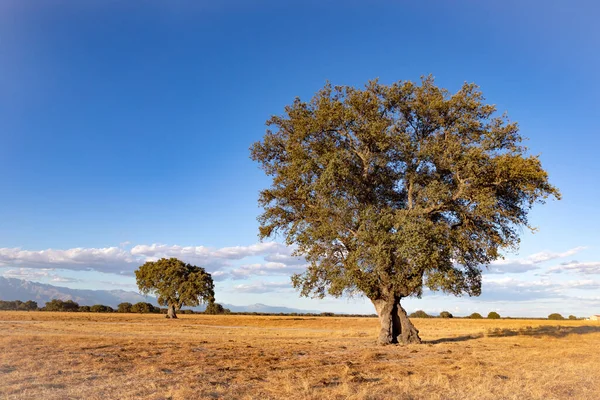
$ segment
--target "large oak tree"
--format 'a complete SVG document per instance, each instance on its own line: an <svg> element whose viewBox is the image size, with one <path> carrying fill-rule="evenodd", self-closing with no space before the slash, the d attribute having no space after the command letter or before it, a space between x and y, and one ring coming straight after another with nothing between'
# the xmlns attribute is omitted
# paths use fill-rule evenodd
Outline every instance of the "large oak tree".
<svg viewBox="0 0 600 400"><path fill-rule="evenodd" d="M188 264L175 258L163 258L153 262L146 262L135 271L136 279L139 290L144 294L156 294L159 305L168 307L167 318L177 318L176 311L183 306L197 306L201 303L214 303L214 284L211 275L202 268Z"/></svg>
<svg viewBox="0 0 600 400"><path fill-rule="evenodd" d="M259 217L261 238L271 237L279 232L310 264L305 272L292 277L293 285L305 296L335 296L361 294L369 298L375 306L381 325L379 340L380 344L421 342L418 333L401 305L401 300L411 296L421 296L425 287L457 295L478 296L481 291L481 267L500 257L499 250L518 246L520 226L529 227L527 215L533 205L559 193L550 183L538 157L529 154L522 141L517 125L504 116L496 116L495 106L486 104L478 86L466 83L454 94L436 86L432 77L424 77L419 84L403 80L388 86L372 80L362 89L327 84L308 103L296 98L282 116L273 116L267 121L268 129L263 140L252 145L251 156L273 180L271 186L260 193L259 202L265 212Z"/></svg>

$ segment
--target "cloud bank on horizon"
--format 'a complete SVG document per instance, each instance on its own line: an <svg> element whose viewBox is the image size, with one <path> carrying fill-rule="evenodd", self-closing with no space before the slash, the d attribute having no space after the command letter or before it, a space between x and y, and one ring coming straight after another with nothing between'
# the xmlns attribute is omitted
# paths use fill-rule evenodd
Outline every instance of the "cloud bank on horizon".
<svg viewBox="0 0 600 400"><path fill-rule="evenodd" d="M275 294L292 302L298 298L291 286L289 276L306 268L306 260L293 255L293 248L276 242L261 242L250 245L216 248L201 246L188 246L157 244L130 246L127 242L115 247L30 250L15 248L0 248L0 276L45 282L57 285L67 285L76 283L81 287L93 289L98 285L135 288L133 272L137 267L147 261L153 261L163 257L174 257L205 268L212 274L220 289L229 294L230 303L232 297L250 295L264 296L264 301ZM521 258L508 258L495 261L484 271L482 296L468 301L484 303L566 302L581 304L585 307L600 307L600 297L594 297L600 287L600 262L591 261L581 262L569 258L585 250L583 245L562 252L544 251ZM426 292L423 301L445 298L443 304L451 305L454 299L437 293ZM79 272L79 278L73 278L69 272ZM85 278L93 273L95 277Z"/></svg>

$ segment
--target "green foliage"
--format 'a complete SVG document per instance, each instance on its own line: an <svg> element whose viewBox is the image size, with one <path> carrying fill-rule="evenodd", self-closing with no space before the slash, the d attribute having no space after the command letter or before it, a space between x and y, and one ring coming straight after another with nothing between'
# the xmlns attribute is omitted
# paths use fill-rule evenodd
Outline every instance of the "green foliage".
<svg viewBox="0 0 600 400"><path fill-rule="evenodd" d="M131 313L132 311L132 304L128 302L123 302L118 305L117 312L122 313Z"/></svg>
<svg viewBox="0 0 600 400"><path fill-rule="evenodd" d="M103 312L101 313L108 312L112 312L114 311L111 307L99 304L91 306L90 311L93 312Z"/></svg>
<svg viewBox="0 0 600 400"><path fill-rule="evenodd" d="M221 304L212 302L208 304L204 312L206 314L210 314L214 315L219 314L230 314L231 311L228 309L223 307Z"/></svg>
<svg viewBox="0 0 600 400"><path fill-rule="evenodd" d="M569 315L568 319L571 320L575 320L579 319L577 317L573 315Z"/></svg>
<svg viewBox="0 0 600 400"><path fill-rule="evenodd" d="M214 285L211 275L202 268L185 263L175 258L166 259L166 257L154 262L147 262L135 271L136 279L139 290L144 294L156 294L158 303L163 306L174 306L176 310L184 306L197 306L201 303L209 303L214 302Z"/></svg>
<svg viewBox="0 0 600 400"><path fill-rule="evenodd" d="M305 273L292 276L293 285L305 296L319 297L363 293L372 300L421 296L424 287L453 294L479 295L481 290L481 265L488 265L500 256L499 249L517 247L521 226L528 226L527 214L532 206L550 197L560 197L558 190L551 185L538 157L527 155L517 125L504 116L495 117L495 106L484 103L483 95L475 84L465 84L454 94L436 86L432 77L425 77L419 85L412 82L398 82L388 86L372 81L363 89L326 85L308 103L297 99L286 108L283 116L274 116L267 121L268 129L263 140L252 145L251 156L273 180L271 186L260 193L259 204L265 209L260 218L260 235L263 239L282 232L288 244L297 246L296 255L304 256L310 264Z"/></svg>
<svg viewBox="0 0 600 400"><path fill-rule="evenodd" d="M474 319L481 319L483 318L481 314L477 313L473 313L467 318Z"/></svg>
<svg viewBox="0 0 600 400"><path fill-rule="evenodd" d="M549 321L550 320L563 320L565 319L561 314L557 313L553 313L548 316Z"/></svg>
<svg viewBox="0 0 600 400"><path fill-rule="evenodd" d="M446 311L442 311L440 314L440 318L453 318L453 316L450 312Z"/></svg>
<svg viewBox="0 0 600 400"><path fill-rule="evenodd" d="M45 302L45 311L61 311L72 312L79 311L79 304L71 300L64 301L57 299L53 299L49 302Z"/></svg>
<svg viewBox="0 0 600 400"><path fill-rule="evenodd" d="M0 310L11 310L30 311L34 311L38 310L37 302L31 301L23 302L19 300L9 301L4 301L0 300Z"/></svg>
<svg viewBox="0 0 600 400"><path fill-rule="evenodd" d="M24 303L23 304L21 308L21 309L29 311L34 311L38 310L38 305L36 301L29 300Z"/></svg>
<svg viewBox="0 0 600 400"><path fill-rule="evenodd" d="M409 315L410 318L432 318L427 313L422 310L419 310L414 312Z"/></svg>
<svg viewBox="0 0 600 400"><path fill-rule="evenodd" d="M489 313L487 317L489 319L499 319L502 317L496 312L493 311Z"/></svg>
<svg viewBox="0 0 600 400"><path fill-rule="evenodd" d="M132 304L131 311L133 313L151 313L159 311L150 303L144 302L139 302L133 305Z"/></svg>
<svg viewBox="0 0 600 400"><path fill-rule="evenodd" d="M91 312L91 310L90 306L84 305L82 306L80 306L78 310L80 312Z"/></svg>

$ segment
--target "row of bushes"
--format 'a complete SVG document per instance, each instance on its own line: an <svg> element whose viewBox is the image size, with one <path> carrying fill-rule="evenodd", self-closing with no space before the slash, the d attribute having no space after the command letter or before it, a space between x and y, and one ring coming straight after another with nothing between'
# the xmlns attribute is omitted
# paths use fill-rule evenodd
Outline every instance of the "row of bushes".
<svg viewBox="0 0 600 400"><path fill-rule="evenodd" d="M12 310L29 311L33 311L38 310L38 305L36 301L31 301L23 302L19 300L13 301L4 301L0 300L0 310Z"/></svg>
<svg viewBox="0 0 600 400"><path fill-rule="evenodd" d="M89 312L110 313L114 312L123 313L168 313L166 308L156 307L150 303L144 302L139 302L134 304L127 302L120 303L116 309L106 305L98 304L90 306L84 305L80 305L76 302L72 300L66 300L54 299L45 303L44 307L39 308L37 302L33 301L23 302L19 300L11 301L0 301L0 310L27 311L39 311L66 312ZM206 314L229 314L230 310L217 303L207 305ZM183 314L193 314L194 310L180 310L179 312Z"/></svg>
<svg viewBox="0 0 600 400"><path fill-rule="evenodd" d="M151 303L139 302L134 304L127 302L120 303L116 310L109 306L99 304L90 306L81 305L71 300L65 300L54 299L49 302L46 302L44 307L39 308L37 302L33 301L29 301L23 302L19 300L11 301L4 301L0 300L0 310L38 311L79 312L93 312L108 313L112 312L127 313L161 313L166 314L167 309L153 306ZM274 313L252 312L236 312L235 315L261 315L265 316L272 315L305 316L350 317L378 317L374 314L369 315L355 314L337 314L329 312L324 312L319 314L311 313ZM207 304L207 307L203 314L231 314L230 310L217 303ZM419 309L408 316L411 318L436 318ZM548 316L548 320L566 320L560 313L553 313ZM447 311L443 311L439 314L439 318L453 318L453 315ZM487 316L488 319L498 319L502 317L496 312L492 311ZM474 319L483 319L482 315L478 313L474 313L465 318ZM194 314L194 310L180 310L179 313L184 314ZM577 320L578 318L573 315L569 315L568 320Z"/></svg>
<svg viewBox="0 0 600 400"><path fill-rule="evenodd" d="M410 318L436 318L428 314L423 310L419 310L414 312L409 315ZM443 311L439 314L439 318L453 318L453 316L449 311ZM493 311L488 314L487 319L498 319L502 317L496 312ZM482 319L483 317L480 313L473 313L465 318L474 319Z"/></svg>

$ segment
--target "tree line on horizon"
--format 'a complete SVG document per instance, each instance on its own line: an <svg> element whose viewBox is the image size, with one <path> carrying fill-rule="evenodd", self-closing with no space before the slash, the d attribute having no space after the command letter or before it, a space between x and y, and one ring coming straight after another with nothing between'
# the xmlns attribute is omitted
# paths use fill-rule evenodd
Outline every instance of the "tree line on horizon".
<svg viewBox="0 0 600 400"><path fill-rule="evenodd" d="M115 308L106 305L96 304L91 306L79 304L72 300L52 299L42 307L38 307L38 302L30 300L24 302L19 300L9 301L0 300L0 311L37 311L60 312L81 312L114 313L163 314L168 314L168 309L155 306L147 302L132 303L128 302L122 302ZM313 313L300 313L296 312L288 313L242 312L232 312L218 303L213 303L208 305L204 311L196 311L189 309L179 310L183 314L236 315L248 315L267 316L272 315L296 317L345 317L376 318L378 314L341 314L329 312ZM473 313L467 316L457 317L447 311L443 311L438 315L431 315L422 310L417 310L409 315L410 318L443 318L484 319L480 313ZM570 314L567 319L558 313L552 313L546 319L551 320L573 320L582 319ZM493 311L487 315L487 319L515 319L515 317L501 317L497 312ZM542 319L540 318L526 318L530 319Z"/></svg>

